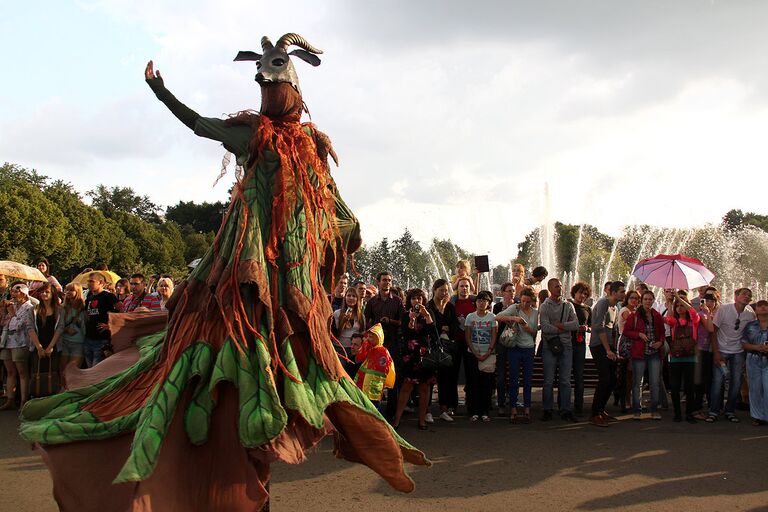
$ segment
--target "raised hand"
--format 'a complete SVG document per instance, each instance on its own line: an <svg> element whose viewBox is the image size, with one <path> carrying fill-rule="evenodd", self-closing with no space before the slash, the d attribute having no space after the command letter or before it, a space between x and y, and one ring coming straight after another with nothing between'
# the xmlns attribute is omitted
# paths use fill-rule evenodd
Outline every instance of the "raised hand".
<svg viewBox="0 0 768 512"><path fill-rule="evenodd" d="M145 69L145 77L148 81L149 80L157 78L162 78L159 70L155 71L154 72L153 62L151 59L147 64L146 68Z"/></svg>

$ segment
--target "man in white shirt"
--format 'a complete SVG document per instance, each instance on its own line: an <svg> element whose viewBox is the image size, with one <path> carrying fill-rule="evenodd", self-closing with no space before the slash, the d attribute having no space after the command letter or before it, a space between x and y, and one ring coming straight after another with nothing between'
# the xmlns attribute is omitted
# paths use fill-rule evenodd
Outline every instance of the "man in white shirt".
<svg viewBox="0 0 768 512"><path fill-rule="evenodd" d="M749 322L756 319L756 315L749 305L752 299L752 291L747 288L739 288L734 293L734 303L721 305L715 313L713 321L716 335L712 337L713 373L710 410L707 422L715 422L720 412L720 405L722 400L724 380L729 379L728 394L725 406L725 417L731 422L736 423L740 421L735 414L735 408L740 392L745 356L742 344L743 330Z"/></svg>

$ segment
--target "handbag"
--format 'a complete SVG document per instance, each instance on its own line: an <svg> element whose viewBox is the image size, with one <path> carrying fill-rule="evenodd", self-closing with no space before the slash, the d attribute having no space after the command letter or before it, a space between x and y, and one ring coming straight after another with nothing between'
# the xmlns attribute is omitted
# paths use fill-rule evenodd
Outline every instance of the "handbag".
<svg viewBox="0 0 768 512"><path fill-rule="evenodd" d="M689 324L685 326L676 325L675 335L670 344L670 348L669 349L671 356L677 358L694 356L696 344L692 334L692 326Z"/></svg>
<svg viewBox="0 0 768 512"><path fill-rule="evenodd" d="M520 331L520 328L518 324L513 324L507 326L502 332L498 339L499 344L506 348L512 348L516 346L517 342L518 335Z"/></svg>
<svg viewBox="0 0 768 512"><path fill-rule="evenodd" d="M488 373L495 373L496 369L496 354L490 354L486 359L482 361L478 360L478 368L481 372Z"/></svg>
<svg viewBox="0 0 768 512"><path fill-rule="evenodd" d="M559 355L563 353L564 347L560 334L554 334L544 338L547 348L555 355ZM560 322L561 324L564 318L565 308L565 303L561 307L561 315Z"/></svg>
<svg viewBox="0 0 768 512"><path fill-rule="evenodd" d="M442 368L452 367L453 362L453 358L451 354L446 351L439 337L437 341L431 342L429 347L425 354L421 357L420 364L421 368L431 371L434 370L438 371Z"/></svg>

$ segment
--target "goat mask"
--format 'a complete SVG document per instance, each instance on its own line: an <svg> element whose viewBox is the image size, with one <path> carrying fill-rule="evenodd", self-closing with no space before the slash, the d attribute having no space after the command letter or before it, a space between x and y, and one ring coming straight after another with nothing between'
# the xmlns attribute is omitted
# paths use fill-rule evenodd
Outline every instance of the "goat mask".
<svg viewBox="0 0 768 512"><path fill-rule="evenodd" d="M261 38L262 54L251 51L240 51L233 61L255 61L258 71L254 78L260 85L270 83L282 82L291 84L297 91L301 93L297 74L289 55L295 56L314 66L318 66L321 60L315 55L324 53L310 44L300 35L293 33L289 33L284 35L273 45L269 38L265 36ZM292 45L301 48L288 53L287 48Z"/></svg>

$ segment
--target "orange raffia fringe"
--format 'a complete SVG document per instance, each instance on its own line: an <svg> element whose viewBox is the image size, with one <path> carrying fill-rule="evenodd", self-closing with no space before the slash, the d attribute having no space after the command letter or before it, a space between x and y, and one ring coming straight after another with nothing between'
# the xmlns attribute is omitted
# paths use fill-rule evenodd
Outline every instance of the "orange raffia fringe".
<svg viewBox="0 0 768 512"><path fill-rule="evenodd" d="M276 152L281 161L276 172L272 194L270 230L264 251L265 257L270 266L271 288L271 304L266 304L272 315L268 342L248 318L245 306L239 292L238 269L249 212L240 181L236 184L231 206L239 199L241 224L228 278L216 293L221 299L231 290L233 313L231 319L225 313L220 299L219 307L229 335L240 353L245 354L249 334L255 337L271 352L273 369L279 368L296 383L301 381L289 372L281 360L274 331L280 312L278 289L279 260L282 253L281 248L286 236L289 219L301 208L306 224L306 251L299 261L283 261L284 270L308 264L312 291L310 307L306 321L315 356L323 367L329 365L318 345L331 331L317 332L317 326L326 322L315 322L320 300L326 300L325 293L320 281L320 268L325 247L330 247L333 258L331 269L335 267L337 251L336 240L340 239L336 218L334 198L330 192L331 179L327 165L319 159L313 137L305 131L305 126L314 131L314 126L309 123L303 125L296 121L277 121L261 115L256 136L257 158L263 158L265 151ZM219 241L223 233L220 229L214 244L214 252L219 253ZM223 227L232 212L231 208L226 212ZM314 184L309 172L310 167L315 175Z"/></svg>

